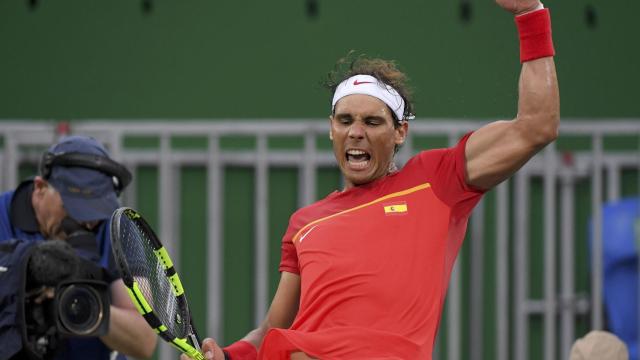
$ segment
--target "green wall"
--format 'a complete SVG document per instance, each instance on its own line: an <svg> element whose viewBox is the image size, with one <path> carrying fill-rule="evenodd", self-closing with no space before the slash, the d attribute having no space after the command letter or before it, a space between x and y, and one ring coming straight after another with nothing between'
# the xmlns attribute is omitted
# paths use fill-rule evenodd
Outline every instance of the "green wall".
<svg viewBox="0 0 640 360"><path fill-rule="evenodd" d="M472 1L472 18L468 24L459 19L459 1L384 1L378 0L318 1L318 18L307 17L305 1L181 1L151 0L154 8L148 14L141 10L142 1L130 0L93 1L67 0L40 2L34 10L29 8L26 1L0 1L0 118L221 118L326 117L330 95L316 85L338 58L352 49L398 61L413 80L419 117L507 118L515 114L517 76L519 67L516 34L512 19L491 1ZM547 1L552 10L564 117L638 117L640 112L636 101L640 79L638 30L635 25L640 3L630 0L613 0L595 3L596 27L591 29L584 18L587 1Z"/></svg>

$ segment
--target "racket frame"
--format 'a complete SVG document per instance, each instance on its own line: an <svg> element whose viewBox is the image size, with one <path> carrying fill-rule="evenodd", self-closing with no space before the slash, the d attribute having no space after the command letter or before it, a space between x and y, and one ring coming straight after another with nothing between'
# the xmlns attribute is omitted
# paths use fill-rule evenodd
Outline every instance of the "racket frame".
<svg viewBox="0 0 640 360"><path fill-rule="evenodd" d="M151 227L139 213L128 207L121 207L112 214L111 221L111 238L113 254L130 298L137 310L144 318L153 330L165 341L194 360L204 360L196 331L192 324L190 312L183 286L171 258ZM162 264L165 275L172 286L172 291L178 306L178 316L183 317L182 321L187 321L187 337L180 338L171 333L166 325L160 320L143 294L138 283L134 279L123 251L120 236L120 219L123 215L141 227L143 232L150 241L155 255Z"/></svg>

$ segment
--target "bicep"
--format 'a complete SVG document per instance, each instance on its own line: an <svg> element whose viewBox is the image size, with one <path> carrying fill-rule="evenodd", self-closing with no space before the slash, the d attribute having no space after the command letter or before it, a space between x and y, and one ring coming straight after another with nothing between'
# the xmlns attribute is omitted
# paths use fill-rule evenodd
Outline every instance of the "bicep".
<svg viewBox="0 0 640 360"><path fill-rule="evenodd" d="M531 140L517 120L497 121L489 124L477 130L469 138L465 148L466 178L467 184L482 189L490 189L508 178L527 162L534 154L542 148L540 144Z"/></svg>

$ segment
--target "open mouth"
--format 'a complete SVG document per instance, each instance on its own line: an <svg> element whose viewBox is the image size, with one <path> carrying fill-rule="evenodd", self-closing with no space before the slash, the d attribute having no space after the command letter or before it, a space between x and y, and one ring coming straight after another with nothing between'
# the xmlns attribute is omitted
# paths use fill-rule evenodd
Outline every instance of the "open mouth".
<svg viewBox="0 0 640 360"><path fill-rule="evenodd" d="M362 169L367 167L371 158L370 154L365 151L357 149L350 149L346 151L346 158L347 162L351 168L356 169Z"/></svg>

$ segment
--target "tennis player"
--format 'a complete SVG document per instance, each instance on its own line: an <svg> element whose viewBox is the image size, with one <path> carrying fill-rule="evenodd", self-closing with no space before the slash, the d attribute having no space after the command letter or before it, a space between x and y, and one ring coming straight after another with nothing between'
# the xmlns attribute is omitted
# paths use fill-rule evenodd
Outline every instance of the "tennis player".
<svg viewBox="0 0 640 360"><path fill-rule="evenodd" d="M497 0L498 5L514 14L520 38L522 68L520 73L518 111L515 119L494 122L462 137L454 148L421 151L399 171L394 164L394 154L406 139L413 112L404 76L393 63L385 60L357 58L331 87L333 98L329 125L334 154L345 181L345 188L293 214L282 242L281 279L266 318L260 327L252 331L241 340L221 349L212 338L204 341L203 350L207 359L431 359L451 270L465 234L469 215L484 193L511 176L543 147L556 139L559 125L559 95L554 62L549 11L537 0Z"/></svg>

